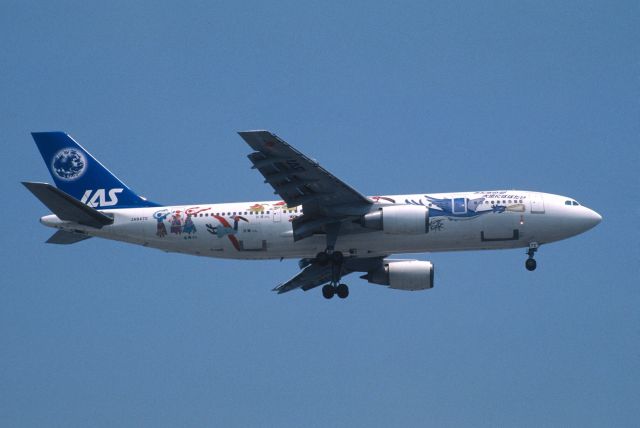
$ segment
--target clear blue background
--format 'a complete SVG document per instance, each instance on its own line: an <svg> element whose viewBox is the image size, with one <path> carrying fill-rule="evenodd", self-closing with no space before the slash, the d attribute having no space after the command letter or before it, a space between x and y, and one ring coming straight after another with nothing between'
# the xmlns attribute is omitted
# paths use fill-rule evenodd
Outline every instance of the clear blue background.
<svg viewBox="0 0 640 428"><path fill-rule="evenodd" d="M0 187L4 205L0 262L0 426L635 426L640 418L640 324L638 203L640 34L638 2L334 2L192 2L15 2L0 4L0 122L3 166ZM183 256L97 239L66 247L43 244L52 232L37 222L48 211L18 183L22 180L51 180L28 132L36 130L65 130L141 194L171 204L271 199L272 191L244 157L250 151L235 130L269 128L365 194L517 188L569 195L601 213L605 221L589 233L540 249L537 272L524 271L525 250L417 255L437 265L436 288L414 293L393 291L350 276L351 296L345 301L325 301L318 290L277 295L270 288L297 272L296 261L237 262Z"/></svg>

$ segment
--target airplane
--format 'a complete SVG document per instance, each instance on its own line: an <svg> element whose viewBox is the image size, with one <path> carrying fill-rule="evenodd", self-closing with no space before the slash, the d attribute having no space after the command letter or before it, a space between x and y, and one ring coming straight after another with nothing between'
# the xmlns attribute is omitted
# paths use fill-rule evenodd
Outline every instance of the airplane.
<svg viewBox="0 0 640 428"><path fill-rule="evenodd" d="M533 272L537 265L534 255L542 245L575 236L597 226L603 217L569 197L533 191L504 190L364 196L270 131L258 130L238 133L253 151L247 157L281 200L210 204L162 205L137 195L65 132L36 132L31 133L55 184L24 181L24 185L53 213L40 218L40 223L58 230L45 242L55 244L71 244L95 237L125 242L172 252L206 257L236 259L273 259L298 258L300 270L295 276L272 289L279 294L299 289L307 291L320 286L324 297L329 300L336 295L344 300L349 294L349 288L341 280L350 273L359 272L363 280L398 290L412 291L430 289L434 286L434 265L429 261L389 258L393 253L403 253L526 248L526 269Z"/></svg>

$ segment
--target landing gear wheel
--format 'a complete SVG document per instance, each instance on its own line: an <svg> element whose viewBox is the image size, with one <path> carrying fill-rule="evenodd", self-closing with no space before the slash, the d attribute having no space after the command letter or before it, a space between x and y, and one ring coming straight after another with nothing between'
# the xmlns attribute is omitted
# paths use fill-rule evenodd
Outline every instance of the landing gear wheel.
<svg viewBox="0 0 640 428"><path fill-rule="evenodd" d="M333 298L335 292L336 292L335 288L331 285L329 284L325 284L322 289L322 293L324 298L329 299Z"/></svg>
<svg viewBox="0 0 640 428"><path fill-rule="evenodd" d="M339 298L344 299L348 297L349 293L349 289L347 285L345 284L339 284L336 288L336 294L337 294Z"/></svg>
<svg viewBox="0 0 640 428"><path fill-rule="evenodd" d="M528 271L532 271L536 269L537 265L536 259L530 258L526 260L525 265L525 266Z"/></svg>
<svg viewBox="0 0 640 428"><path fill-rule="evenodd" d="M537 252L539 247L539 243L537 242L530 242L529 247L527 252L528 258L525 263L525 266L528 271L532 271L536 269L537 265L536 261L534 258L535 253Z"/></svg>

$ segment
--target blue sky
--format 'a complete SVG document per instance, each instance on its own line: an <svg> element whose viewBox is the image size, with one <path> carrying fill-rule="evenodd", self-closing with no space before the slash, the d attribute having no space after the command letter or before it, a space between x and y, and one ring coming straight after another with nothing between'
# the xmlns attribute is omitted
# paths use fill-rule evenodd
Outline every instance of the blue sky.
<svg viewBox="0 0 640 428"><path fill-rule="evenodd" d="M150 2L3 2L0 6L0 117L5 161L0 187L5 203L19 209L6 213L0 250L0 426L634 426L640 417L639 209L633 196L639 192L639 6L633 2L375 2L326 2L307 4L293 2ZM48 211L19 184L21 180L51 180L28 132L39 130L66 130L133 188L155 201L173 204L271 199L272 193L245 157L250 150L234 132L258 127L272 130L364 194L375 194L517 188L569 195L604 215L603 223L586 234L541 248L535 273L524 271L525 251L417 254L436 265L436 288L425 292L399 293L350 276L351 296L345 301L325 301L318 290L275 295L270 288L297 272L296 261L235 262L182 256L96 239L66 247L43 244L52 232L37 222Z"/></svg>

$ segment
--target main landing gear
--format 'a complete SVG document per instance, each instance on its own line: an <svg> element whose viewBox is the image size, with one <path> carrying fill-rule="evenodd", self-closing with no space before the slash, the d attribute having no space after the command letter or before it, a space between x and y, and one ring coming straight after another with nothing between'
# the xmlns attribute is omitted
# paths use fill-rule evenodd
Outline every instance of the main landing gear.
<svg viewBox="0 0 640 428"><path fill-rule="evenodd" d="M327 299L331 299L335 295L342 299L348 297L349 293L349 287L345 284L338 284L337 286L332 284L327 284L322 287L322 292L323 296Z"/></svg>
<svg viewBox="0 0 640 428"><path fill-rule="evenodd" d="M532 242L529 244L529 248L527 252L528 258L525 263L525 266L528 271L532 271L536 269L537 265L537 263L534 257L535 252L538 250L538 246L539 246L537 242Z"/></svg>
<svg viewBox="0 0 640 428"><path fill-rule="evenodd" d="M349 294L349 289L347 285L340 283L342 271L342 264L344 260L344 257L342 253L338 251L326 252L321 252L316 255L315 261L322 266L331 265L332 274L331 275L331 282L322 287L322 295L327 299L331 299L335 295L344 300Z"/></svg>

